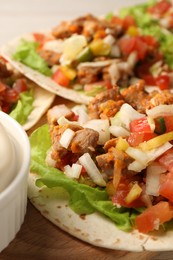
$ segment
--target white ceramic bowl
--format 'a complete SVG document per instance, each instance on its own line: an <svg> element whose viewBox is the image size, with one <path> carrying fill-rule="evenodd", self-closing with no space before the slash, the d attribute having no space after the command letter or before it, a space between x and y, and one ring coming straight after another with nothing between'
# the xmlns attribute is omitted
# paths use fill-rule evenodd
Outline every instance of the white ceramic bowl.
<svg viewBox="0 0 173 260"><path fill-rule="evenodd" d="M30 157L30 147L29 140L26 133L20 125L13 119L8 115L0 111L0 122L4 127L11 139L15 149L16 156L16 160L15 171L13 174L12 178L8 180L8 183L4 189L0 193L0 252L12 241L19 230L23 222L26 211L27 201L27 179L29 171ZM4 156L8 156L8 154L4 154ZM1 157L0 160L4 160Z"/></svg>

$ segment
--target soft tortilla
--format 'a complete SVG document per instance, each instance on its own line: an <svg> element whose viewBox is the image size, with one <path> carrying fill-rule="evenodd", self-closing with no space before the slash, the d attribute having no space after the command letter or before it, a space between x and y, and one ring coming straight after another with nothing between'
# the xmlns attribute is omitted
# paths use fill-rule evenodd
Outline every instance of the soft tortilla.
<svg viewBox="0 0 173 260"><path fill-rule="evenodd" d="M132 232L127 233L122 231L117 228L115 224L108 219L102 215L98 213L93 214L84 216L80 216L73 212L68 206L68 194L61 188L56 188L50 189L45 186L40 188L35 185L35 180L39 177L35 174L31 173L30 172L28 182L28 196L31 202L40 212L43 216L62 229L77 238L95 246L118 250L134 251L138 252L146 250L153 251L162 251L173 250L172 239L173 235L173 231L165 232L159 235L151 234L153 235L147 235L140 233L136 230Z"/></svg>
<svg viewBox="0 0 173 260"><path fill-rule="evenodd" d="M68 99L74 102L79 103L88 104L89 102L92 98L90 97L75 91L74 90L65 88L59 85L49 77L42 74L28 67L20 62L16 61L13 59L13 55L16 51L16 47L20 44L21 40L33 40L33 39L32 35L26 35L22 37L20 37L7 44L3 46L0 50L1 55L19 71L27 77L36 83L44 89L64 98Z"/></svg>
<svg viewBox="0 0 173 260"><path fill-rule="evenodd" d="M44 114L51 105L54 100L55 96L55 94L49 92L41 88L37 85L34 82L33 84L34 96L33 109L28 117L26 122L23 126L24 130L26 131L33 127L39 120Z"/></svg>

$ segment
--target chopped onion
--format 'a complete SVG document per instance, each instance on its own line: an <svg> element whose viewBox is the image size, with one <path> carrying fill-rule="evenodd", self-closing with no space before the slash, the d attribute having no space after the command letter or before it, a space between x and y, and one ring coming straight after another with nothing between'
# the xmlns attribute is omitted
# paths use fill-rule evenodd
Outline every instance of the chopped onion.
<svg viewBox="0 0 173 260"><path fill-rule="evenodd" d="M62 53L63 51L63 41L59 39L60 40L55 40L47 41L44 43L43 48L45 50L52 51L58 53Z"/></svg>
<svg viewBox="0 0 173 260"><path fill-rule="evenodd" d="M144 117L144 114L142 114L136 111L133 107L126 103L122 105L119 112L120 112L119 115L122 122L125 127L125 128L129 129L129 126L130 122L136 119L138 119Z"/></svg>
<svg viewBox="0 0 173 260"><path fill-rule="evenodd" d="M111 48L111 53L110 53L112 57L119 58L121 56L121 52L119 46L117 45L113 45Z"/></svg>
<svg viewBox="0 0 173 260"><path fill-rule="evenodd" d="M105 180L104 180L102 175L94 162L91 157L89 153L86 153L82 155L79 159L80 164L84 167L88 174L95 184L99 185L100 186L106 186L106 184Z"/></svg>
<svg viewBox="0 0 173 260"><path fill-rule="evenodd" d="M48 110L47 117L48 117L48 121L51 122L57 121L60 117L65 116L63 117L70 115L72 112L71 111L66 105L62 104L63 105L57 105Z"/></svg>
<svg viewBox="0 0 173 260"><path fill-rule="evenodd" d="M120 77L120 73L118 68L117 63L115 63L115 62L111 64L108 69L109 75L110 73L111 81L112 85L115 85L117 81L118 81Z"/></svg>
<svg viewBox="0 0 173 260"><path fill-rule="evenodd" d="M77 179L78 179L81 173L82 169L82 165L76 164L72 164L72 166L68 165L67 164L64 168L64 172L67 177L74 179L74 178Z"/></svg>
<svg viewBox="0 0 173 260"><path fill-rule="evenodd" d="M146 193L149 195L157 196L159 195L160 179L160 174L166 172L166 168L162 166L157 162L154 162L147 167L146 178Z"/></svg>
<svg viewBox="0 0 173 260"><path fill-rule="evenodd" d="M89 118L86 107L85 105L76 105L76 106L72 108L72 110L77 116L78 114L78 123L81 125L83 125L87 120L88 122Z"/></svg>
<svg viewBox="0 0 173 260"><path fill-rule="evenodd" d="M75 134L75 132L69 128L67 128L63 133L59 141L62 147L63 147L67 149L69 146Z"/></svg>
<svg viewBox="0 0 173 260"><path fill-rule="evenodd" d="M111 46L115 43L115 37L113 37L113 36L109 34L110 35L108 35L103 39L105 43L106 43Z"/></svg>
<svg viewBox="0 0 173 260"><path fill-rule="evenodd" d="M168 142L163 145L155 149L151 150L147 152L144 152L137 148L135 148L129 147L126 151L126 153L130 156L136 160L130 164L129 163L128 170L132 170L138 172L139 172L147 167L150 162L154 161L161 155L172 147L173 145Z"/></svg>
<svg viewBox="0 0 173 260"><path fill-rule="evenodd" d="M129 147L126 149L126 153L131 157L137 161L145 165L148 161L149 159L147 153L142 151L143 150L141 150L137 148Z"/></svg>
<svg viewBox="0 0 173 260"><path fill-rule="evenodd" d="M161 89L159 87L155 86L145 86L145 91L148 93L152 93L150 92L156 91L161 92Z"/></svg>
<svg viewBox="0 0 173 260"><path fill-rule="evenodd" d="M45 161L47 165L51 167L55 167L56 166L56 162L53 158L52 160L51 153L52 155L52 151L50 148L47 152Z"/></svg>
<svg viewBox="0 0 173 260"><path fill-rule="evenodd" d="M99 61L91 62L84 62L79 64L78 67L78 68L83 67L105 67L112 64L114 62L119 62L119 59L112 59L110 60Z"/></svg>
<svg viewBox="0 0 173 260"><path fill-rule="evenodd" d="M137 172L141 172L142 170L146 168L146 165L138 161L136 161L132 162L132 163L128 165L128 170Z"/></svg>
<svg viewBox="0 0 173 260"><path fill-rule="evenodd" d="M173 145L171 143L167 142L166 143L155 149L148 151L147 154L149 158L149 162L154 161L156 159L165 152L170 149Z"/></svg>
<svg viewBox="0 0 173 260"><path fill-rule="evenodd" d="M94 120L90 120L86 122L83 126L83 127L88 128L90 128L98 132L99 133L99 137L98 144L102 145L107 141L110 139L109 125L109 121L106 119L92 119Z"/></svg>
<svg viewBox="0 0 173 260"><path fill-rule="evenodd" d="M128 65L130 71L127 72L129 72L133 69L135 65L138 60L137 53L136 51L133 51L128 57L127 61Z"/></svg>
<svg viewBox="0 0 173 260"><path fill-rule="evenodd" d="M155 107L152 107L154 108L148 110L147 108L146 113L146 114L151 117L154 118L156 118L162 116L173 115L173 105L159 105Z"/></svg>
<svg viewBox="0 0 173 260"><path fill-rule="evenodd" d="M78 125L80 124L76 121L70 121L63 116L61 116L57 121L58 124L61 125L67 124L72 125Z"/></svg>
<svg viewBox="0 0 173 260"><path fill-rule="evenodd" d="M125 137L130 135L130 132L123 127L122 126L118 126L114 125L115 126L110 126L109 129L110 133L114 136L119 137Z"/></svg>

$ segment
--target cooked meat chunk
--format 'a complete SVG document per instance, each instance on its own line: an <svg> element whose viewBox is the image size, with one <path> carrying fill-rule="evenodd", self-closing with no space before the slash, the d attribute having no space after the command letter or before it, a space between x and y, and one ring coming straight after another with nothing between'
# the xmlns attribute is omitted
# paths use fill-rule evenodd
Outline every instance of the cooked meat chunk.
<svg viewBox="0 0 173 260"><path fill-rule="evenodd" d="M100 155L97 156L96 159L99 166L103 172L107 172L111 173L112 170L112 174L115 166L116 161L118 160L122 161L122 174L126 174L130 173L127 169L128 165L134 160L128 156L125 152L119 150L112 146L113 147L110 147L107 153Z"/></svg>
<svg viewBox="0 0 173 260"><path fill-rule="evenodd" d="M94 151L95 151L95 147L97 146L98 138L99 140L99 135L97 131L88 128L84 128L86 129L79 130L75 132L75 135L73 139L72 140L70 150L71 148L72 153L76 153L81 154L88 152L90 153Z"/></svg>
<svg viewBox="0 0 173 260"><path fill-rule="evenodd" d="M12 72L9 70L8 69L5 63L3 63L0 59L0 79L6 78L12 75Z"/></svg>
<svg viewBox="0 0 173 260"><path fill-rule="evenodd" d="M66 124L62 125L58 125L54 126L52 131L51 134L51 138L53 146L55 145L58 140L58 143L60 139L65 130L69 128L75 132L82 129L82 127L78 125L72 124L68 125L70 124Z"/></svg>
<svg viewBox="0 0 173 260"><path fill-rule="evenodd" d="M145 113L146 109L149 109L153 107L157 106L161 104L173 104L173 94L168 90L158 91L154 91L148 94L145 90L144 88L145 84L144 81L140 80L140 81L136 83L137 84L131 86L126 89L121 93L124 98L125 102L129 103L132 107L142 113Z"/></svg>
<svg viewBox="0 0 173 260"><path fill-rule="evenodd" d="M115 36L121 32L123 27L114 22L103 19L99 19L96 17L90 14L88 14L88 15L80 17L70 22L63 22L52 30L52 33L54 37L63 39L69 37L73 34L75 33L77 34L81 34L85 35L89 42L90 41L92 40L94 36L96 31L104 31L106 35L106 30L109 30L109 33Z"/></svg>
<svg viewBox="0 0 173 260"><path fill-rule="evenodd" d="M70 37L73 33L82 34L83 31L87 31L86 30L88 26L88 29L90 24L90 28L92 23L92 29L94 29L93 26L94 26L93 23L95 23L99 20L93 16L89 14L90 15L83 16L76 19L70 22L63 22L52 30L52 34L57 38L65 38ZM92 32L93 34L93 31Z"/></svg>
<svg viewBox="0 0 173 260"><path fill-rule="evenodd" d="M41 49L39 50L38 51L39 55L47 62L48 66L52 66L56 64L59 64L59 60L61 56L61 53L58 53L53 51Z"/></svg>
<svg viewBox="0 0 173 260"><path fill-rule="evenodd" d="M172 104L173 104L173 94L168 90L163 90L163 91L155 93L156 94L152 97L151 98L146 108L150 109L150 108L163 104L167 105Z"/></svg>
<svg viewBox="0 0 173 260"><path fill-rule="evenodd" d="M99 81L101 77L101 73L102 69L101 67L86 67L83 66L79 67L79 68L77 72L78 83L82 84L86 84L93 83Z"/></svg>
<svg viewBox="0 0 173 260"><path fill-rule="evenodd" d="M57 125L52 128L50 132L51 136L52 144L52 151L51 155L52 159L56 161L56 167L62 170L66 164L70 164L75 161L77 161L78 157L76 159L75 157L70 150L70 149L68 150L61 146L60 142L59 141L62 135L67 128L69 128L73 130L73 131L77 131L82 129L83 128L77 125L69 125L67 124L62 126Z"/></svg>
<svg viewBox="0 0 173 260"><path fill-rule="evenodd" d="M64 21L62 22L52 30L52 33L54 37L62 39L70 37L72 34L74 32L70 30L70 24L72 29L72 23L65 21ZM74 27L75 29L75 26Z"/></svg>
<svg viewBox="0 0 173 260"><path fill-rule="evenodd" d="M120 109L121 105L124 103L123 98L119 92L118 87L115 87L99 94L89 103L88 108L89 116L92 118L104 118L109 117L109 114L111 114L111 116L114 116L116 112ZM111 110L109 113L106 107L107 104L110 108Z"/></svg>
<svg viewBox="0 0 173 260"><path fill-rule="evenodd" d="M101 119L105 119L115 116L116 112L117 113L124 102L123 100L113 101L115 100L110 100L106 101L100 105L100 110L99 108L100 113L100 117Z"/></svg>
<svg viewBox="0 0 173 260"><path fill-rule="evenodd" d="M149 94L144 90L145 83L142 79L135 84L129 87L122 91L122 93L121 93L124 98L125 102L129 104L135 109L141 112L145 112L146 105L150 98Z"/></svg>
<svg viewBox="0 0 173 260"><path fill-rule="evenodd" d="M111 139L107 141L104 145L104 150L107 151L110 149L108 148L115 147L116 146L118 138L111 138Z"/></svg>

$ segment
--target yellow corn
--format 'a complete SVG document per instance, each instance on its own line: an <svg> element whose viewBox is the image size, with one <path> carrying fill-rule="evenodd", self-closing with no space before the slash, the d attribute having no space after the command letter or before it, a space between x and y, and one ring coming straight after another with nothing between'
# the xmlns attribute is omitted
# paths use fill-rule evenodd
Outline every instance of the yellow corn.
<svg viewBox="0 0 173 260"><path fill-rule="evenodd" d="M133 26L130 26L127 31L127 34L131 36L135 36L139 35L139 33L137 27Z"/></svg>
<svg viewBox="0 0 173 260"><path fill-rule="evenodd" d="M76 70L73 69L66 66L61 66L60 68L64 75L71 80L73 80L76 76L77 72L76 74Z"/></svg>
<svg viewBox="0 0 173 260"><path fill-rule="evenodd" d="M132 187L128 194L127 195L125 199L125 201L128 205L129 204L135 200L141 195L142 189L136 182Z"/></svg>
<svg viewBox="0 0 173 260"><path fill-rule="evenodd" d="M110 46L110 45L105 42L101 39L97 39L97 40L92 41L90 45L90 47L92 51L92 53L96 56L105 56L109 55L111 47Z"/></svg>
<svg viewBox="0 0 173 260"><path fill-rule="evenodd" d="M139 144L139 148L143 150L144 151L152 150L153 149L157 148L162 145L169 141L173 140L173 131L166 133L153 138L148 141L142 142L144 143Z"/></svg>
<svg viewBox="0 0 173 260"><path fill-rule="evenodd" d="M117 141L116 148L121 151L125 151L129 146L128 142L124 139L121 137L119 137Z"/></svg>

